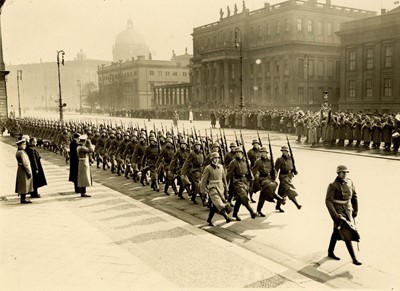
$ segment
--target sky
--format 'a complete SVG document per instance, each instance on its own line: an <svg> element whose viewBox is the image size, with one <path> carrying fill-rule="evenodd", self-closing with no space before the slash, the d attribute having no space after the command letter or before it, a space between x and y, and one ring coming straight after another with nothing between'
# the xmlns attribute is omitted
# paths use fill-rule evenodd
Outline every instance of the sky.
<svg viewBox="0 0 400 291"><path fill-rule="evenodd" d="M237 4L240 13L242 9L242 0L236 0L6 0L1 13L1 27L4 61L6 65L13 65L51 61L56 61L57 50L65 50L65 60L73 60L80 49L84 51L89 59L112 60L112 49L117 35L126 28L126 22L130 17L133 21L135 30L142 34L153 55L153 59L167 60L171 58L173 49L178 54L184 54L186 46L192 54L192 36L193 28L218 21L221 7L226 15L227 5L233 14L233 6ZM333 5L344 6L376 11L380 14L381 5L388 10L395 8L394 0L332 0ZM246 0L246 7L252 10L263 8L265 1L273 5L284 1L282 0ZM318 0L318 2L325 3L325 0Z"/></svg>

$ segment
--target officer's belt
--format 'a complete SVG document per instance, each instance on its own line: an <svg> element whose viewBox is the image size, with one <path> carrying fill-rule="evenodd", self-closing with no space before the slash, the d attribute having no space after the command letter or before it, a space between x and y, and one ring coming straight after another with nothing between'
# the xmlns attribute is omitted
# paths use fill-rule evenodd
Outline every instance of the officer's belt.
<svg viewBox="0 0 400 291"><path fill-rule="evenodd" d="M343 205L348 204L349 200L338 200L334 199L333 201L334 203Z"/></svg>
<svg viewBox="0 0 400 291"><path fill-rule="evenodd" d="M289 171L282 171L281 169L280 173L281 175L285 175L289 174Z"/></svg>
<svg viewBox="0 0 400 291"><path fill-rule="evenodd" d="M235 175L235 179L240 179L246 176L247 175Z"/></svg>
<svg viewBox="0 0 400 291"><path fill-rule="evenodd" d="M216 183L223 182L221 180L210 180L209 183Z"/></svg>

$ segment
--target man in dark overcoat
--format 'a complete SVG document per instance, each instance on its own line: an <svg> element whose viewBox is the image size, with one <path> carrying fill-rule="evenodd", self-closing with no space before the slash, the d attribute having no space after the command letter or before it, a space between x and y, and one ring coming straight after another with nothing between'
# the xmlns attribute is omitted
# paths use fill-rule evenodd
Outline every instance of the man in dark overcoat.
<svg viewBox="0 0 400 291"><path fill-rule="evenodd" d="M31 198L40 198L41 196L38 192L38 188L45 186L47 183L41 162L41 157L39 153L36 148L37 142L37 138L33 137L29 139L29 144L26 149L25 149L29 158L32 171L33 183L33 192L30 192Z"/></svg>
<svg viewBox="0 0 400 291"><path fill-rule="evenodd" d="M69 181L73 182L74 184L75 193L80 193L80 191L77 185L78 171L79 160L78 157L77 152L77 148L79 144L79 138L80 134L75 132L73 136L73 140L70 144L70 164Z"/></svg>

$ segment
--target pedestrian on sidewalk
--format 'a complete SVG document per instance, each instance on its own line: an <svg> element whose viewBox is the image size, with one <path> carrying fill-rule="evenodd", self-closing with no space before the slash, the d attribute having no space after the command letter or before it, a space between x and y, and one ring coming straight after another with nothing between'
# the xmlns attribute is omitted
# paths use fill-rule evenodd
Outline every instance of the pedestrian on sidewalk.
<svg viewBox="0 0 400 291"><path fill-rule="evenodd" d="M189 120L191 124L193 121L193 113L191 109L189 112Z"/></svg>
<svg viewBox="0 0 400 291"><path fill-rule="evenodd" d="M358 213L358 203L357 194L353 182L346 176L349 171L347 167L343 165L339 165L337 168L337 176L334 182L330 183L328 187L325 202L331 217L334 223L334 228L331 237L328 250L328 257L337 260L341 259L334 254L334 251L337 240L343 240L345 243L354 265L361 265L362 263L357 260L352 244L352 241L359 241L359 235L354 226L354 219Z"/></svg>
<svg viewBox="0 0 400 291"><path fill-rule="evenodd" d="M173 116L173 123L175 127L179 127L178 126L179 115L177 111L175 109Z"/></svg>
<svg viewBox="0 0 400 291"><path fill-rule="evenodd" d="M74 183L74 187L75 193L80 193L80 191L77 185L78 171L78 164L79 162L77 152L77 148L79 144L79 140L80 134L78 133L74 133L72 143L71 141L69 149L70 155L70 166L69 177L69 181Z"/></svg>
<svg viewBox="0 0 400 291"><path fill-rule="evenodd" d="M79 144L77 148L77 154L79 161L78 166L77 185L79 188L82 197L92 197L86 194L86 187L92 186L92 178L89 160L89 154L94 152L94 148L90 140L91 139L87 139L87 135L81 135L79 138Z"/></svg>
<svg viewBox="0 0 400 291"><path fill-rule="evenodd" d="M29 193L32 199L33 198L41 198L41 196L38 192L38 188L45 186L47 183L44 172L41 162L41 157L39 153L36 148L37 143L37 139L35 137L31 137L29 140L29 145L27 145L26 150L25 150L29 158L33 176L32 175L33 181L33 191Z"/></svg>
<svg viewBox="0 0 400 291"><path fill-rule="evenodd" d="M20 197L20 202L23 204L31 203L31 201L26 199L27 194L33 191L33 186L32 171L27 153L25 151L26 146L26 142L25 138L20 140L15 143L19 147L16 153L16 157L18 165L16 180L16 184L15 191Z"/></svg>

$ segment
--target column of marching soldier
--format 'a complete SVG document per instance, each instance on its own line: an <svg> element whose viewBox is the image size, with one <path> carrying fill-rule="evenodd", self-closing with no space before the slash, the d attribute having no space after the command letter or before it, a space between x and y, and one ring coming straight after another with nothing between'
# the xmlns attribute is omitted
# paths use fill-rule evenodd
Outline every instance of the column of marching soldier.
<svg viewBox="0 0 400 291"><path fill-rule="evenodd" d="M238 213L242 204L246 207L253 219L257 216L265 217L262 211L265 201L276 203L275 209L280 212L284 212L281 206L285 204L287 196L300 210L301 206L296 199L297 194L291 180L297 173L289 142L281 148L282 156L273 161L271 144L267 150L259 136L252 141L253 148L247 152L241 131L239 139L235 134L236 141L228 145L224 131L220 129L214 140L211 128L208 136L206 129L204 137L194 128L182 133L174 131L174 127L158 130L154 127L149 132L147 127L141 128L137 125L128 127L106 124L94 125L89 122L70 122L62 124L54 121L31 119L9 120L7 127L12 134L22 133L37 137L39 146L63 155L68 163L69 159L69 147L74 137L78 138L79 134L86 134L96 148L91 155L91 163L104 170L110 169L112 174L122 175L144 186L149 185L156 192L160 192L160 183L164 184L164 194L169 195L169 187L181 199L185 199L184 194L186 192L193 204L198 204L197 197L199 197L204 207L210 208L210 214L207 221L211 226L214 213L222 214L228 222L234 219L240 221ZM256 212L249 203L256 203L252 197L255 192L260 192ZM279 188L275 178L279 178Z"/></svg>

